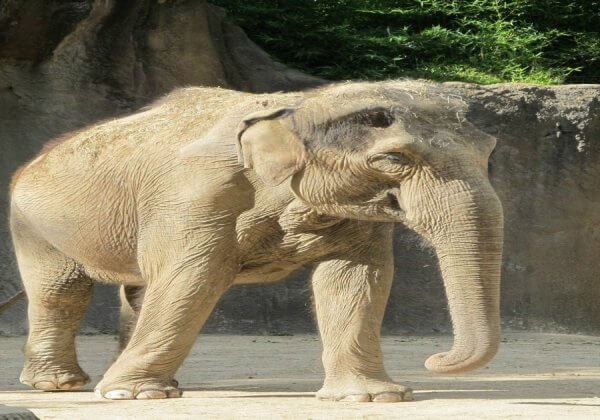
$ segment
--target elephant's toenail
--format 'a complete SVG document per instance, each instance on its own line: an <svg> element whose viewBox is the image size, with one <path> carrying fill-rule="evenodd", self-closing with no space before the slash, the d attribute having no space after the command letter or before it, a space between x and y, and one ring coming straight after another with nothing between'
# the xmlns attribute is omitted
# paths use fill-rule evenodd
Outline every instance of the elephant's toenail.
<svg viewBox="0 0 600 420"><path fill-rule="evenodd" d="M126 390L111 390L113 391L109 391L104 394L104 398L109 399L118 400L133 399L133 395L130 391Z"/></svg>
<svg viewBox="0 0 600 420"><path fill-rule="evenodd" d="M353 394L347 396L340 401L349 402L370 402L371 398L369 394Z"/></svg>
<svg viewBox="0 0 600 420"><path fill-rule="evenodd" d="M394 392L382 392L384 393L379 393L374 395L373 398L373 402L383 402L387 403L392 402L399 402L404 400L404 395L400 393Z"/></svg>
<svg viewBox="0 0 600 420"><path fill-rule="evenodd" d="M169 398L178 398L182 396L182 391L178 389L171 389L167 391L168 397Z"/></svg>
<svg viewBox="0 0 600 420"><path fill-rule="evenodd" d="M39 381L34 384L34 388L36 389L43 390L45 391L56 390L57 388L55 383L50 381Z"/></svg>
<svg viewBox="0 0 600 420"><path fill-rule="evenodd" d="M162 399L167 398L167 394L163 391L157 390L147 390L145 391L141 391L138 395L137 393L136 399Z"/></svg>
<svg viewBox="0 0 600 420"><path fill-rule="evenodd" d="M66 382L59 385L60 389L67 390L69 390L79 388L84 386L86 382L77 380L75 381Z"/></svg>

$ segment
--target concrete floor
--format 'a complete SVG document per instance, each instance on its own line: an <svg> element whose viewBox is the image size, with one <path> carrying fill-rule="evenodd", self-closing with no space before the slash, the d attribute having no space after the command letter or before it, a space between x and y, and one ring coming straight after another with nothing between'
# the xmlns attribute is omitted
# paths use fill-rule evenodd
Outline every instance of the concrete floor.
<svg viewBox="0 0 600 420"><path fill-rule="evenodd" d="M563 418L600 419L600 337L549 334L505 333L499 355L485 368L471 374L458 376L439 376L428 373L422 364L429 354L450 349L450 337L385 337L383 345L388 371L394 379L415 389L415 401L395 404L324 402L317 401L312 394L321 386L320 344L316 336L298 336L286 337L202 335L177 376L185 392L182 399L146 401L109 401L96 399L91 390L113 357L117 342L113 336L81 336L78 342L81 365L93 379L86 391L48 393L29 390L17 381L22 363L21 350L25 337L0 337L0 408L25 407L42 419L119 419L262 418L316 419L345 418L476 419L497 418L552 419Z"/></svg>

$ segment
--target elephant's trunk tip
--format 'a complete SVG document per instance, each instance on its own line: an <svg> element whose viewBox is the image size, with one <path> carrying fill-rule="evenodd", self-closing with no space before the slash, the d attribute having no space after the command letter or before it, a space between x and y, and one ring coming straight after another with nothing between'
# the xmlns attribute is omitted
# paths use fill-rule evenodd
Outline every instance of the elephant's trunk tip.
<svg viewBox="0 0 600 420"><path fill-rule="evenodd" d="M443 374L453 374L466 372L477 369L484 366L493 359L497 352L499 347L498 341L488 344L482 348L478 348L471 352L465 352L464 349L454 349L449 352L435 354L429 357L425 362L425 367L431 372Z"/></svg>

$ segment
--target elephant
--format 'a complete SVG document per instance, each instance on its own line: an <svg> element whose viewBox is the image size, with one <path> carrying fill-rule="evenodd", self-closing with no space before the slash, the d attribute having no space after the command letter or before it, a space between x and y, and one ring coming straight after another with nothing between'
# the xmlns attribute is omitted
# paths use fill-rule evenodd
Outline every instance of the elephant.
<svg viewBox="0 0 600 420"><path fill-rule="evenodd" d="M29 331L20 381L40 390L69 390L82 387L90 380L78 364L74 341L96 280L121 286L125 324L122 350L94 390L105 399L147 399L180 397L174 376L220 297L233 285L278 281L305 265L313 265L311 281L325 377L317 398L327 400L394 402L412 400L412 389L392 381L384 369L379 333L393 277L393 225L399 222L421 235L435 250L444 282L454 333L452 349L427 358L425 368L438 373L458 373L481 367L492 359L500 346L499 290L503 240L503 208L488 178L488 159L497 141L468 120L468 104L441 84L425 81L395 80L376 82L341 82L301 92L254 94L218 88L196 87L181 88L130 115L98 123L53 141L15 173L11 186L10 226L19 269L29 301L28 311Z"/></svg>

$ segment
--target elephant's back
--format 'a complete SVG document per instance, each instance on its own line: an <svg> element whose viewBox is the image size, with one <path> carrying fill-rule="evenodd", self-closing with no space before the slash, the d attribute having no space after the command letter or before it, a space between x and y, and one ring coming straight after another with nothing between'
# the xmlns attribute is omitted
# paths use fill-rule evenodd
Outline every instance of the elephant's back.
<svg viewBox="0 0 600 420"><path fill-rule="evenodd" d="M103 122L76 132L70 133L49 143L33 160L22 166L13 178L11 193L12 207L16 206L29 224L44 240L74 259L87 265L115 271L128 270L135 265L135 251L137 239L137 188L159 166L169 165L167 160L159 158L159 154L167 154L168 145L160 144L154 140L160 137L161 125L166 125L158 110L153 108L124 118Z"/></svg>
<svg viewBox="0 0 600 420"><path fill-rule="evenodd" d="M29 224L49 243L75 259L104 270L127 271L135 264L139 208L150 195L153 203L161 195L160 188L173 188L173 167L178 164L180 148L198 133L211 126L224 106L235 101L236 93L217 89L192 88L176 92L153 105L134 114L122 118L104 121L76 132L70 133L49 143L35 158L21 167L14 175L11 191L12 206L16 206Z"/></svg>
<svg viewBox="0 0 600 420"><path fill-rule="evenodd" d="M110 261L110 269L120 269L135 265L135 244L136 238L135 203L120 161L110 165L108 156L102 156L100 149L86 142L88 133L84 132L48 148L36 158L22 167L13 184L11 195L11 206L18 208L22 218L39 236L61 252L79 262L97 266Z"/></svg>
<svg viewBox="0 0 600 420"><path fill-rule="evenodd" d="M177 91L149 107L129 116L102 122L53 141L35 158L20 169L15 175L12 186L11 199L47 241L70 254L82 254L115 262L116 266L103 268L118 270L120 265L132 263L137 241L138 216L149 207L155 207L161 196L181 180L181 171L176 170L180 162L180 149L205 133L233 109L255 108L263 95L254 95L212 88L190 88ZM235 124L231 132L231 141L235 141Z"/></svg>
<svg viewBox="0 0 600 420"><path fill-rule="evenodd" d="M52 190L72 181L77 183L77 188L85 185L84 181L91 176L94 183L105 177L113 178L123 168L139 163L147 169L151 169L152 165L163 166L170 155L175 157L176 153L194 134L207 129L219 118L230 103L235 103L240 93L214 88L188 88L176 91L153 104L133 114L116 119L106 120L80 130L66 134L47 143L35 158L21 166L14 174L11 186L11 191L19 185L27 184L28 188L40 187Z"/></svg>

